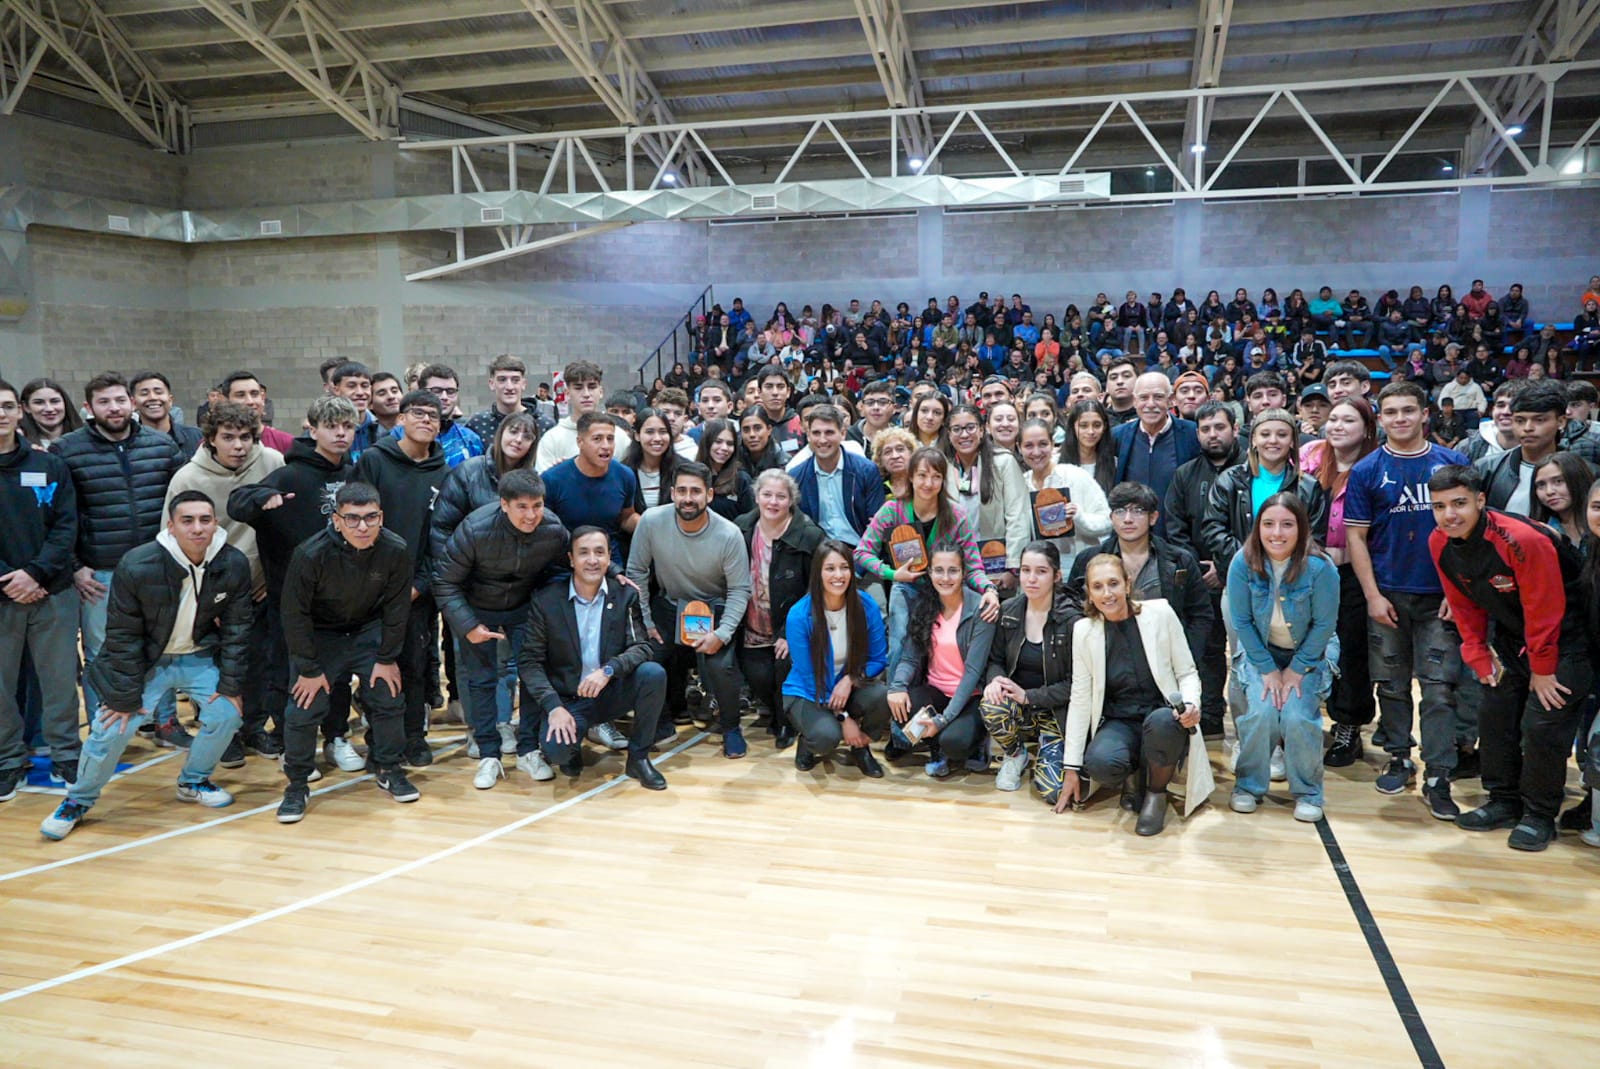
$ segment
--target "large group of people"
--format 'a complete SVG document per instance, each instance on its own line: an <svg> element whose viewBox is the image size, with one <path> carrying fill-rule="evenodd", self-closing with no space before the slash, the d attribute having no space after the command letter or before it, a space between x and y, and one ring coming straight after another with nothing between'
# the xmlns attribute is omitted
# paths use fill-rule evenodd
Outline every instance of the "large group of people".
<svg viewBox="0 0 1600 1069"><path fill-rule="evenodd" d="M1587 381L1505 373L1498 342L1532 325L1518 286L1498 303L1476 282L1466 297L1345 303L1207 298L1094 303L1037 326L1021 296L890 314L880 302L791 319L781 304L759 331L739 301L696 334L698 363L650 389L604 390L600 367L580 358L532 391L521 359L492 361L483 411L464 412L461 376L442 363L411 367L404 377L333 359L296 435L276 429L259 372L230 373L185 424L160 371L97 374L77 400L49 378L0 390L0 802L11 799L36 753L66 792L40 831L58 841L86 819L138 734L187 751L176 797L214 808L234 800L213 777L253 758L282 764L281 823L304 820L324 771L365 772L397 803L420 797L406 770L433 764L432 727L460 715L474 788L492 790L513 770L543 783L619 752L623 773L651 791L668 787L650 755L697 722L739 760L759 725L803 774L845 765L872 779L917 766L933 781L992 773L997 790L1031 789L1055 813L1091 809L1103 787L1149 836L1163 831L1173 789L1191 810L1212 787L1206 744L1233 735L1231 810L1250 814L1284 781L1299 821L1323 818L1325 772L1365 761L1371 724L1379 793L1417 794L1431 816L1469 830L1508 829L1511 848L1543 850L1567 827L1600 847L1591 797L1562 812L1568 763L1576 755L1588 787L1600 784L1600 745L1591 745L1600 590L1600 399ZM1431 338L1471 330L1500 378L1485 397L1429 379ZM1395 315L1410 339L1386 372L1327 353L1393 337ZM1451 784L1479 776L1488 800L1463 813Z"/></svg>

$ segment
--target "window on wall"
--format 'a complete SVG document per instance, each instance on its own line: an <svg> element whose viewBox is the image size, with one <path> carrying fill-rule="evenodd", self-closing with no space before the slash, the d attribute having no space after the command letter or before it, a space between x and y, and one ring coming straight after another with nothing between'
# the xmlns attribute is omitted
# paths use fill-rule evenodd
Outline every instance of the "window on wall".
<svg viewBox="0 0 1600 1069"><path fill-rule="evenodd" d="M1460 163L1460 152L1453 150L1398 154L1376 179L1376 184L1382 184L1437 180L1456 176ZM1365 179L1372 175L1384 158L1382 154L1372 154L1359 157L1358 173Z"/></svg>
<svg viewBox="0 0 1600 1069"><path fill-rule="evenodd" d="M1174 180L1171 171L1163 165L1158 164L1147 167L1110 168L1112 195L1126 195L1170 193L1174 190Z"/></svg>
<svg viewBox="0 0 1600 1069"><path fill-rule="evenodd" d="M1298 181L1299 161L1292 159L1233 161L1217 176L1211 187L1216 190L1232 190L1256 188L1279 188L1295 186ZM1208 167L1208 176L1216 174L1217 167Z"/></svg>

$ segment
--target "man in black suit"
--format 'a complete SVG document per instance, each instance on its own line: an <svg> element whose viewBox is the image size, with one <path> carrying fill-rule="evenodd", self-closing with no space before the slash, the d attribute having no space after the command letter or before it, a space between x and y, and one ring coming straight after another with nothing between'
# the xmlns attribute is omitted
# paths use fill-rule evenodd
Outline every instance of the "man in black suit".
<svg viewBox="0 0 1600 1069"><path fill-rule="evenodd" d="M666 671L655 659L660 651L646 632L637 590L606 577L611 563L609 535L599 527L583 526L572 532L570 546L572 575L542 588L531 599L526 636L518 660L526 710L538 709L542 715L523 715L518 730L519 758L541 749L548 762L575 778L583 768L580 741L590 727L615 720L631 707L635 713L624 772L651 790L664 790L668 784L649 759L665 699Z"/></svg>

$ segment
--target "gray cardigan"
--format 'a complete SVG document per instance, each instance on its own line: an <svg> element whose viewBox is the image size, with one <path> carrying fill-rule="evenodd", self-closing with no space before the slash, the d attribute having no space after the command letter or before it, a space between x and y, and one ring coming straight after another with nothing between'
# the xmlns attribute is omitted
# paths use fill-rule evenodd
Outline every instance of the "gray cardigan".
<svg viewBox="0 0 1600 1069"><path fill-rule="evenodd" d="M957 630L957 642L965 657L964 671L944 713L935 718L942 729L957 716L978 688L982 686L996 628L994 624L984 622L979 615L983 596L964 586L962 610ZM889 686L889 694L906 693L912 683L926 676L927 658L909 639L904 643ZM922 597L936 596L925 592Z"/></svg>

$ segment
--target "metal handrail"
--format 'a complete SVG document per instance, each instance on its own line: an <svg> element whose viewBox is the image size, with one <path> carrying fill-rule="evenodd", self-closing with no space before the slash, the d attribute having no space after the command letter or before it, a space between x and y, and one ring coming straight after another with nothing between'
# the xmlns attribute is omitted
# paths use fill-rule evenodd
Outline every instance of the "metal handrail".
<svg viewBox="0 0 1600 1069"><path fill-rule="evenodd" d="M649 383L656 377L662 377L662 352L670 344L672 348L673 356L671 363L679 363L678 330L691 321L691 317L697 312L702 316L708 314L709 307L714 303L711 299L713 286L707 285L696 300L677 318L668 333L638 367L638 376L640 385L647 388ZM646 371L654 360L655 375L647 377Z"/></svg>

